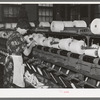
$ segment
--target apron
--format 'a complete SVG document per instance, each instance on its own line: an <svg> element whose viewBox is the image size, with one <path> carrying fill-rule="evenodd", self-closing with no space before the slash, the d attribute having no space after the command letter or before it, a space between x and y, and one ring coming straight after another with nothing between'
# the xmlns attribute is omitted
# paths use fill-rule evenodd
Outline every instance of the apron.
<svg viewBox="0 0 100 100"><path fill-rule="evenodd" d="M11 55L11 56L13 60L14 67L13 72L13 84L14 84L20 87L25 87L24 78L24 69L23 60L22 56L15 55Z"/></svg>

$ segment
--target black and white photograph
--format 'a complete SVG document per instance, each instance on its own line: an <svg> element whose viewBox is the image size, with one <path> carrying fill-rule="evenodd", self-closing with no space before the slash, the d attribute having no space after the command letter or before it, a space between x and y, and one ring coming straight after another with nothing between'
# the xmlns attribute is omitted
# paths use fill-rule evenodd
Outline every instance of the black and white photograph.
<svg viewBox="0 0 100 100"><path fill-rule="evenodd" d="M1 90L8 89L6 90L13 89L22 89L40 90L58 89L59 92L65 94L69 94L70 90L76 90L80 89L84 91L84 90L88 89L88 90L92 89L99 90L100 88L100 3L74 3L76 2L70 3L57 3L49 2L28 3L20 2L22 3L16 2L18 3L0 3L0 88ZM94 90L91 92L95 92ZM64 89L66 90L59 90Z"/></svg>

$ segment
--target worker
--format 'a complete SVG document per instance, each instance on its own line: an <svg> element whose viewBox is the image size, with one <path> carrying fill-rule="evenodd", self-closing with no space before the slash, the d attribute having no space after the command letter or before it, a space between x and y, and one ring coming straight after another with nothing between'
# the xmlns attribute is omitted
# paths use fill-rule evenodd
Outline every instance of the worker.
<svg viewBox="0 0 100 100"><path fill-rule="evenodd" d="M34 42L32 42L30 47L27 47L27 45L25 41L25 40L21 34L15 31L8 39L7 42L7 50L9 55L7 56L5 64L4 73L4 87L7 88L24 88L25 86L24 77L25 69L25 65L23 64L23 60L22 53L26 55L27 57L31 51L31 48L35 46Z"/></svg>
<svg viewBox="0 0 100 100"><path fill-rule="evenodd" d="M29 30L32 28L29 22L27 12L25 8L25 5L21 5L21 7L19 11L18 20L16 28L15 28L17 32L19 32L22 36L23 34L23 37L29 36L28 35L33 33ZM28 59L31 55L32 48L35 46L35 42L33 39L31 43L28 43L28 42L26 38L24 38L25 40L25 41L27 44L27 48L24 50L23 55L24 53L23 58Z"/></svg>
<svg viewBox="0 0 100 100"><path fill-rule="evenodd" d="M35 45L35 41L34 40L30 41L31 43L28 42L29 39L26 39L26 37L30 37L28 36L32 34L31 30L30 32L31 27L28 21L26 20L20 20L17 25L16 30L18 32L24 37L26 44L27 42L27 47L24 52L23 55L24 53L23 58L25 61L33 56L31 54L32 49ZM21 22L20 23L20 21L21 21Z"/></svg>

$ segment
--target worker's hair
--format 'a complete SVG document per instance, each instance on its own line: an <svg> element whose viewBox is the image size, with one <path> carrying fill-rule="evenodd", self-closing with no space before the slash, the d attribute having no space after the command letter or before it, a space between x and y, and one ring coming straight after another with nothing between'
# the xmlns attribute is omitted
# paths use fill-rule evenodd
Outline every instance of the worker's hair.
<svg viewBox="0 0 100 100"><path fill-rule="evenodd" d="M6 46L7 44L7 50L9 54L15 53L14 54L18 55L22 54L23 50L23 46L26 46L25 40L24 40L23 36L19 33L15 31L14 32L14 33L10 35L10 36L7 41Z"/></svg>
<svg viewBox="0 0 100 100"><path fill-rule="evenodd" d="M30 24L27 19L19 19L16 27L17 29L18 27L22 29L31 29L32 28Z"/></svg>

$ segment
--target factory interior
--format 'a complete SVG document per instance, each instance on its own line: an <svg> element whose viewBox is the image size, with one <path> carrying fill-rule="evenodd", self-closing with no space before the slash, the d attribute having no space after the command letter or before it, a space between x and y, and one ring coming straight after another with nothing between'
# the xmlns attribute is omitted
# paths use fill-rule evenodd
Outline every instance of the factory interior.
<svg viewBox="0 0 100 100"><path fill-rule="evenodd" d="M0 4L0 88L31 88L35 89L62 88L76 89L83 88L100 88L100 4L54 4L50 3L42 4L44 3L30 4L19 4Z"/></svg>

